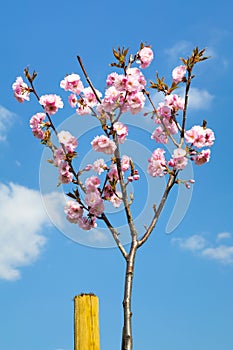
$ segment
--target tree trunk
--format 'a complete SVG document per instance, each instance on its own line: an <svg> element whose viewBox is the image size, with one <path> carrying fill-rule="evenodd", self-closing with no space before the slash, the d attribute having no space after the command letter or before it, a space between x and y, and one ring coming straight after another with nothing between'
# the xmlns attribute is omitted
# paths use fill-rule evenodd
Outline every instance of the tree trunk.
<svg viewBox="0 0 233 350"><path fill-rule="evenodd" d="M131 306L132 292L132 288L134 273L134 264L136 252L136 247L134 247L131 251L127 260L126 261L126 270L125 279L124 298L123 302L124 316L124 321L122 339L122 350L132 350L133 346L132 327L132 313Z"/></svg>

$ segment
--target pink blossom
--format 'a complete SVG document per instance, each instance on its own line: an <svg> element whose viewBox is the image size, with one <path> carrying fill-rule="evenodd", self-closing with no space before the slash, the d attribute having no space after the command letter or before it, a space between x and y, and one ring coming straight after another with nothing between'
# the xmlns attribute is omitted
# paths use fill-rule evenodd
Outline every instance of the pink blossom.
<svg viewBox="0 0 233 350"><path fill-rule="evenodd" d="M205 164L203 163L209 162L210 156L211 151L208 149L204 150L203 150L193 159L195 160L195 164L200 165Z"/></svg>
<svg viewBox="0 0 233 350"><path fill-rule="evenodd" d="M180 66L175 67L172 72L172 77L174 82L177 84L180 82L181 82L184 77L186 73L186 67L184 65L180 65Z"/></svg>
<svg viewBox="0 0 233 350"><path fill-rule="evenodd" d="M127 77L126 85L125 90L129 92L133 92L134 93L140 91L144 88L139 81L138 77L134 75L130 74L128 74Z"/></svg>
<svg viewBox="0 0 233 350"><path fill-rule="evenodd" d="M99 103L94 93L90 87L83 89L82 93L83 95L82 99L79 101L79 105L76 111L77 113L77 114L81 115L81 116L90 114L92 112L92 108L96 106ZM98 97L101 98L102 94L97 90L95 90Z"/></svg>
<svg viewBox="0 0 233 350"><path fill-rule="evenodd" d="M79 218L82 217L83 211L83 210L82 206L78 203L70 200L70 201L67 202L65 207L64 210L65 214L67 215L66 217L69 222L73 223L77 223Z"/></svg>
<svg viewBox="0 0 233 350"><path fill-rule="evenodd" d="M67 76L60 82L60 87L64 89L66 91L70 91L78 95L83 89L84 88L79 75L77 74L71 74Z"/></svg>
<svg viewBox="0 0 233 350"><path fill-rule="evenodd" d="M117 208L121 205L122 201L122 193L118 191L116 193L112 193L114 194L110 197L110 201L115 208Z"/></svg>
<svg viewBox="0 0 233 350"><path fill-rule="evenodd" d="M213 131L211 129L207 128L206 129L201 126L197 125L196 125L191 128L191 129L186 131L185 134L185 138L187 143L190 143L194 145L195 147L200 148L213 145L215 138Z"/></svg>
<svg viewBox="0 0 233 350"><path fill-rule="evenodd" d="M132 92L136 92L140 91L144 89L146 85L146 80L144 76L140 70L138 68L135 67L127 69L126 74L127 72L127 91Z"/></svg>
<svg viewBox="0 0 233 350"><path fill-rule="evenodd" d="M73 153L78 144L78 143L77 139L73 136L71 134L69 131L62 131L58 133L58 139L60 143L64 145L68 153Z"/></svg>
<svg viewBox="0 0 233 350"><path fill-rule="evenodd" d="M168 162L168 165L173 167L176 170L183 170L186 166L188 162L188 160L186 156L186 152L185 150L181 148L178 148L173 151L173 155L172 160Z"/></svg>
<svg viewBox="0 0 233 350"><path fill-rule="evenodd" d="M110 103L113 104L116 102L120 95L120 92L114 87L116 86L112 86L107 89L106 88L105 95L104 100L105 100Z"/></svg>
<svg viewBox="0 0 233 350"><path fill-rule="evenodd" d="M143 93L141 92L137 92L129 95L127 101L129 105L130 111L133 115L138 113L143 109L145 102L146 99Z"/></svg>
<svg viewBox="0 0 233 350"><path fill-rule="evenodd" d="M70 94L68 98L68 101L71 107L74 108L77 106L78 100L76 95L74 94Z"/></svg>
<svg viewBox="0 0 233 350"><path fill-rule="evenodd" d="M104 209L104 205L103 201L100 196L99 192L95 192L97 191L93 192L88 192L85 197L85 202L88 206L89 208L89 212L94 215L97 216L103 213Z"/></svg>
<svg viewBox="0 0 233 350"><path fill-rule="evenodd" d="M130 167L130 157L126 156L128 155L123 155L121 161L121 169L123 172L127 171Z"/></svg>
<svg viewBox="0 0 233 350"><path fill-rule="evenodd" d="M165 101L165 105L169 106L176 111L185 109L184 108L184 98L182 98L179 96L175 94L169 94L171 95L167 95L164 100Z"/></svg>
<svg viewBox="0 0 233 350"><path fill-rule="evenodd" d="M115 77L114 86L118 91L123 91L127 90L127 78L124 74L120 74Z"/></svg>
<svg viewBox="0 0 233 350"><path fill-rule="evenodd" d="M65 155L64 151L62 147L59 147L59 148L55 150L53 155L54 157L54 165L57 166L58 166L60 162L65 160Z"/></svg>
<svg viewBox="0 0 233 350"><path fill-rule="evenodd" d="M151 48L147 46L144 46L138 53L138 55L140 63L140 68L147 68L150 64L154 57L154 56L153 52Z"/></svg>
<svg viewBox="0 0 233 350"><path fill-rule="evenodd" d="M46 116L46 114L44 113L38 113L34 115L33 115L30 120L30 126L32 130L33 135L38 138L41 139L43 139L44 133L42 129L44 120L45 120Z"/></svg>
<svg viewBox="0 0 233 350"><path fill-rule="evenodd" d="M205 141L204 130L202 126L196 125L197 126L193 126L189 131L188 129L185 133L185 139L187 143L190 143L199 148L203 147Z"/></svg>
<svg viewBox="0 0 233 350"><path fill-rule="evenodd" d="M83 170L84 171L88 172L89 171L93 168L92 164L87 164Z"/></svg>
<svg viewBox="0 0 233 350"><path fill-rule="evenodd" d="M67 163L66 161L61 161L58 163L59 179L60 183L66 184L72 182L73 176L73 175L70 171L70 167Z"/></svg>
<svg viewBox="0 0 233 350"><path fill-rule="evenodd" d="M138 174L134 174L133 176L133 180L137 181L138 180L140 179L140 175Z"/></svg>
<svg viewBox="0 0 233 350"><path fill-rule="evenodd" d="M161 127L156 128L154 132L152 133L151 138L152 139L153 139L158 143L167 144L168 142L168 137L163 128L163 127L159 126Z"/></svg>
<svg viewBox="0 0 233 350"><path fill-rule="evenodd" d="M115 72L114 72L110 74L109 74L106 81L107 86L111 86L113 85L115 81L118 76L119 75Z"/></svg>
<svg viewBox="0 0 233 350"><path fill-rule="evenodd" d="M100 135L102 136L96 136L91 143L93 149L97 152L102 152L106 154L113 154L116 148L116 147L115 143L106 136L104 135Z"/></svg>
<svg viewBox="0 0 233 350"><path fill-rule="evenodd" d="M33 129L32 132L35 137L39 139L43 139L44 137L44 133L42 129L38 127L37 129Z"/></svg>
<svg viewBox="0 0 233 350"><path fill-rule="evenodd" d="M128 127L122 123L120 122L115 122L113 126L113 129L116 131L118 138L119 143L122 144L124 143L126 138L128 134Z"/></svg>
<svg viewBox="0 0 233 350"><path fill-rule="evenodd" d="M25 100L29 101L30 89L27 84L23 81L22 77L17 77L15 82L12 84L12 88L14 93L14 97L15 97L17 101L21 103L25 101Z"/></svg>
<svg viewBox="0 0 233 350"><path fill-rule="evenodd" d="M172 135L173 135L177 133L178 133L178 128L176 124L172 119L168 119L164 118L163 121L163 127L167 133L171 134Z"/></svg>
<svg viewBox="0 0 233 350"><path fill-rule="evenodd" d="M131 175L130 176L129 175L127 179L129 182L133 182L134 179L132 175Z"/></svg>
<svg viewBox="0 0 233 350"><path fill-rule="evenodd" d="M118 191L116 192L114 192L111 185L109 184L105 186L104 191L104 199L110 201L114 207L119 207L122 202L122 193Z"/></svg>
<svg viewBox="0 0 233 350"><path fill-rule="evenodd" d="M161 102L160 104L159 102L159 106L157 110L157 111L160 117L170 118L171 116L172 108L169 106L168 106Z"/></svg>
<svg viewBox="0 0 233 350"><path fill-rule="evenodd" d="M78 219L78 222L77 222L80 228L82 228L84 230L89 230L93 228L96 228L97 226L96 221L96 217L94 216L90 216L92 217L80 217L82 218Z"/></svg>
<svg viewBox="0 0 233 350"><path fill-rule="evenodd" d="M51 115L55 114L57 112L58 108L63 108L64 105L61 99L61 97L54 94L48 94L50 95L45 95L41 96L39 102L43 107L46 113L50 114Z"/></svg>
<svg viewBox="0 0 233 350"><path fill-rule="evenodd" d="M82 92L84 96L84 103L88 105L90 107L95 107L98 103L97 99L94 93L90 87L89 87L82 89ZM95 89L97 95L100 99L102 97L102 93Z"/></svg>
<svg viewBox="0 0 233 350"><path fill-rule="evenodd" d="M111 170L108 173L108 180L112 182L117 182L119 179L117 167L115 164L111 166Z"/></svg>
<svg viewBox="0 0 233 350"><path fill-rule="evenodd" d="M99 175L107 169L107 165L105 163L104 159L97 159L93 164L93 170L99 174L97 175Z"/></svg>
<svg viewBox="0 0 233 350"><path fill-rule="evenodd" d="M211 129L207 128L205 130L205 146L209 147L209 146L213 145L215 138L214 132Z"/></svg>
<svg viewBox="0 0 233 350"><path fill-rule="evenodd" d="M116 103L119 100L120 96L120 92L114 87L116 86L111 86L105 91L105 95L104 99L103 99L100 107L101 107L107 112L111 112L113 108L114 108Z"/></svg>
<svg viewBox="0 0 233 350"><path fill-rule="evenodd" d="M90 207L89 211L91 215L92 214L96 216L97 216L101 215L104 211L104 202L101 198L101 200L91 207Z"/></svg>
<svg viewBox="0 0 233 350"><path fill-rule="evenodd" d="M100 179L96 176L92 176L88 178L87 178L85 182L86 189L87 193L90 192L97 192L98 190L99 184L100 186Z"/></svg>
<svg viewBox="0 0 233 350"><path fill-rule="evenodd" d="M151 157L148 161L149 163L148 168L148 172L151 176L155 177L160 176L160 177L164 175L164 171L166 168L166 161L164 155L165 151L162 149L158 148L154 150Z"/></svg>

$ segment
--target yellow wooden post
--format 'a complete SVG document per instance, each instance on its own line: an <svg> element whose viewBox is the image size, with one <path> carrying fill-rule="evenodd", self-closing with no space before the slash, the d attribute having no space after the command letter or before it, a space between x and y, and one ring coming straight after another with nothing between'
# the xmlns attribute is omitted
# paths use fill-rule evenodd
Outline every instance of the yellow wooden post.
<svg viewBox="0 0 233 350"><path fill-rule="evenodd" d="M98 297L93 294L82 294L74 297L74 350L100 350L99 320L98 309Z"/></svg>

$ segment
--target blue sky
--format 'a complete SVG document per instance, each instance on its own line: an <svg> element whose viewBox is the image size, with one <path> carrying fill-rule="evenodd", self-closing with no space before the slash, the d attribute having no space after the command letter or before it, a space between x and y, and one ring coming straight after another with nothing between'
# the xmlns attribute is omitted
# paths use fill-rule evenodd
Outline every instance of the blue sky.
<svg viewBox="0 0 233 350"><path fill-rule="evenodd" d="M73 346L73 297L83 292L94 292L100 300L101 350L116 350L120 348L122 317L122 302L124 263L118 250L113 248L104 249L103 235L92 245L85 236L82 245L66 237L69 233L67 228L60 230L52 225L41 201L39 180L42 185L47 185L43 165L40 165L43 149L32 135L28 124L30 117L39 109L35 102L19 104L14 100L11 88L12 83L27 65L38 72L37 87L41 93L57 93L63 95L58 85L66 73L74 72L81 73L75 55L80 54L96 87L103 92L106 76L111 70L108 65L112 60L112 47L125 46L136 52L141 41L151 44L155 54L154 64L144 73L149 79L153 79L157 70L162 75L169 76L173 68L179 64L179 57L188 55L195 46L205 47L212 58L197 67L193 87L190 112L190 124L199 123L205 118L217 136L210 163L194 170L195 183L187 212L180 224L170 234L166 234L166 227L177 196L177 191L172 194L160 219L156 230L147 244L139 251L136 267L133 302L134 349L225 350L232 349L233 304L232 300L233 284L232 165L232 143L231 122L233 45L232 16L233 5L228 1L217 2L197 1L191 6L190 2L172 1L157 3L153 1L116 3L87 1L83 3L75 2L41 1L37 3L22 0L14 3L6 2L2 5L0 17L1 48L0 139L0 159L1 163L0 184L0 280L1 297L0 302L0 349L7 350L71 350ZM58 206L60 198L49 174L49 187L45 189L49 213L59 226L60 215ZM73 113L68 106L56 115L57 126L66 121ZM137 126L134 137L143 138ZM141 128L148 130L142 123ZM135 210L136 214L141 203Z"/></svg>

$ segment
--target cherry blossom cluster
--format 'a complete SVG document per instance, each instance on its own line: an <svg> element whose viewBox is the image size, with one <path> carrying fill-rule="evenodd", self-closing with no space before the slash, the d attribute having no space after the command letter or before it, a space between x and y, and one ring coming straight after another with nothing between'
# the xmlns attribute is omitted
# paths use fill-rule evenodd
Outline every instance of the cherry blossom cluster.
<svg viewBox="0 0 233 350"><path fill-rule="evenodd" d="M179 96L175 94L171 94L164 97L164 102L160 102L157 111L157 116L155 119L155 123L159 125L152 134L151 138L155 140L158 143L167 144L169 140L169 135L174 135L178 133L178 129L177 124L175 121L175 117L178 111L183 111L184 107L184 99Z"/></svg>
<svg viewBox="0 0 233 350"><path fill-rule="evenodd" d="M119 74L115 72L110 74L107 78L106 82L108 87L105 92L105 95L100 108L99 106L99 111L104 112L112 112L116 106L119 106L123 112L129 111L133 114L137 114L141 111L145 104L146 99L143 93L143 91L146 85L146 80L144 76L139 69L135 67L136 68L129 68L126 70L126 74Z"/></svg>
<svg viewBox="0 0 233 350"><path fill-rule="evenodd" d="M84 170L85 171L92 171L97 174L86 178L84 194L83 198L79 197L75 197L76 201L68 201L65 207L65 211L67 220L72 223L77 224L84 230L89 230L97 226L96 220L104 213L104 202L108 201L116 208L120 206L122 202L122 192L116 187L119 186L119 177L117 167L113 162L108 166L102 158L96 160L93 164L88 164ZM137 170L131 171L132 161L130 157L123 155L121 162L121 169L124 174L130 169L130 174L127 179L128 182L140 179ZM101 189L101 180L99 176L103 173L105 173L105 179L104 184Z"/></svg>
<svg viewBox="0 0 233 350"><path fill-rule="evenodd" d="M114 113L116 108L121 108L122 112L130 111L133 114L140 112L144 106L146 99L143 92L146 84L146 81L144 76L138 68L128 68L125 74L111 73L107 78L106 82L107 88L103 98L101 101L102 94L97 89L95 94L90 87L84 88L79 76L80 75L74 74L68 75L61 81L60 86L67 91L71 91L72 93L68 98L69 103L72 108L76 108L76 113L82 116L90 114L94 112L94 107L97 107L97 111L99 115L105 115L106 118L109 118L109 114Z"/></svg>
<svg viewBox="0 0 233 350"><path fill-rule="evenodd" d="M169 173L173 170L183 170L187 165L189 160L194 161L196 165L201 165L209 161L211 152L209 148L204 147L209 147L213 145L215 139L214 132L210 129L203 126L193 126L191 129L186 131L184 136L186 141L186 146L183 148L179 147L174 149L173 154L171 159L167 162L164 156L165 151L161 148L157 148L152 154L151 158L149 160L148 173L152 176L162 176ZM160 143L167 143L169 141L167 139L162 142L160 138ZM151 138L155 138L153 133ZM200 150L197 150L201 148L206 148L198 151ZM172 135L171 131L169 135Z"/></svg>
<svg viewBox="0 0 233 350"><path fill-rule="evenodd" d="M121 73L114 71L106 77L106 88L103 94L93 86L91 82L87 79L89 86L85 87L79 75L74 73L65 76L60 83L61 88L70 93L68 100L69 105L74 108L79 116L91 115L99 120L102 129L102 133L94 137L90 144L94 151L109 156L107 163L103 158L98 158L93 164L89 164L83 169L75 171L73 160L77 155L78 139L68 131L63 130L59 132L55 128L52 117L65 106L60 96L53 94L38 95L33 84L36 73L31 76L27 69L25 74L29 82L29 86L24 82L22 77L18 77L12 86L15 98L21 103L29 100L31 92L35 95L43 110L33 115L30 120L30 125L33 135L45 145L51 149L53 158L49 161L58 169L58 184L75 184L75 189L67 195L73 199L68 201L64 209L68 221L74 224L78 224L83 230L89 230L97 226L97 219L103 218L106 200L117 208L125 201L122 194L122 186L128 187L129 182L140 180L140 176L135 168L133 159L126 155L120 155L120 147L127 139L129 129L120 119L125 112L129 112L134 115L142 111L147 98L152 107L152 111L144 115L151 114L156 126L151 136L152 140L161 145L166 145L170 140L174 145L174 150L169 160L165 159L165 150L159 147L153 151L148 161L148 174L154 177L160 177L166 175L176 177L176 183L182 183L188 188L194 183L194 179L186 180L179 179L178 175L187 165L189 161L193 161L196 165L202 165L210 160L210 151L209 147L213 145L215 139L214 132L205 125L204 121L202 126L196 125L186 131L185 124L187 113L187 101L188 89L193 77L191 72L194 64L204 59L202 56L204 51L194 51L190 59L181 59L184 64L176 67L172 70L170 88L158 75L155 83L151 82L151 87L164 94L163 101L156 107L147 89L147 81L141 70L147 68L152 62L154 55L151 47L142 44L139 51L134 55L130 55L127 63L126 58L129 50L112 50L117 61L110 65L121 69ZM186 97L184 98L173 92L182 84L186 84ZM57 137L58 145L53 143L51 139L52 131ZM82 180L81 176L91 171L91 175ZM132 67L133 63L139 66Z"/></svg>
<svg viewBox="0 0 233 350"><path fill-rule="evenodd" d="M177 88L180 83L187 83L187 68L183 64L174 68L172 72L172 85L170 89L158 79L156 80L161 84L156 85L159 91L163 91L164 95L164 101L159 103L158 107L153 110L152 114L154 118L155 124L160 125L152 132L151 139L152 139L161 144L167 144L171 140L175 146L171 159L170 158L167 162L164 155L165 151L160 148L155 149L149 160L148 172L152 177L162 176L173 173L174 174L183 169L187 166L189 160L194 161L196 165L201 165L209 161L211 150L204 147L209 147L213 145L215 139L214 132L206 126L204 122L203 126L198 125L194 126L189 130L184 131L179 120L179 113L184 115L185 103L185 99L171 92L175 88ZM184 183L188 189L190 187L189 183L194 183L192 179L188 182L182 181L178 183ZM180 137L183 131L184 136ZM203 150L197 150L201 148L205 148Z"/></svg>

